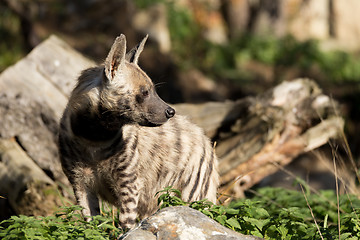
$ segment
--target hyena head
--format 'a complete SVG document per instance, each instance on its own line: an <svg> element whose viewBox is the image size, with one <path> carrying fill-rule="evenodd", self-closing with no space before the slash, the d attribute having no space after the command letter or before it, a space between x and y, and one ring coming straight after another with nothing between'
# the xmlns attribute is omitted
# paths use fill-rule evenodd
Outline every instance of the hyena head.
<svg viewBox="0 0 360 240"><path fill-rule="evenodd" d="M138 65L138 58L143 49L148 36L147 36L134 48L126 54L126 39L124 35L120 35L115 41L105 61L104 74L102 81L102 89L100 92L100 98L99 111L104 113L109 112L114 115L118 115L123 120L140 124L146 126L156 126L161 125L174 116L175 110L165 103L157 94L155 90L154 85L151 80L146 74Z"/></svg>

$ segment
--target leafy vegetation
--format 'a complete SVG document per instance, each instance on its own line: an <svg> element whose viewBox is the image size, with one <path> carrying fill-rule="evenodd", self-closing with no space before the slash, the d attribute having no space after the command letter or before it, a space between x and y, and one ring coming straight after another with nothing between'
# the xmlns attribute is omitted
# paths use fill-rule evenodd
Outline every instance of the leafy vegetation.
<svg viewBox="0 0 360 240"><path fill-rule="evenodd" d="M253 35L245 35L231 41L229 45L221 46L216 46L210 44L206 52L204 65L199 67L209 71L214 68L214 74L220 77L230 71L237 69L238 73L233 75L234 81L244 76L240 74L244 70L244 66L251 61L256 61L275 69L282 68L280 69L294 68L298 69L304 75L314 75L315 73L321 78L329 80L335 83L360 81L360 60L358 56L340 51L322 51L318 41L314 40L310 40L302 42L298 41L292 36L288 36L281 38L277 38L270 36L265 37ZM280 74L274 78L281 78Z"/></svg>
<svg viewBox="0 0 360 240"><path fill-rule="evenodd" d="M0 39L1 37L0 46L0 72L23 57L25 53L24 52L22 38L20 32L20 25L21 27L20 19L8 9L4 7L2 7L0 2Z"/></svg>
<svg viewBox="0 0 360 240"><path fill-rule="evenodd" d="M165 4L167 11L168 25L171 39L172 49L173 54L171 54L179 68L185 69L196 66L198 65L193 65L199 58L198 54L204 50L207 43L202 39L201 34L201 28L195 21L189 9L185 8L180 5L176 5L175 1L171 0L157 0L153 1L143 0L135 0L135 4L141 9L145 9L155 4L160 3Z"/></svg>
<svg viewBox="0 0 360 240"><path fill-rule="evenodd" d="M161 204L160 208L172 205L188 205L193 208L198 210L227 227L244 234L249 234L267 239L337 239L339 223L338 222L338 210L336 205L337 199L335 192L331 190L321 191L320 195L312 194L308 190L305 197L301 192L279 188L266 187L259 189L253 197L232 202L229 206L215 205L205 200L189 203L183 202L180 198L179 192L168 187L162 191L159 200ZM342 195L340 198L340 239L360 239L360 201L356 196L350 195ZM313 218L306 202L308 201L315 218ZM320 233L316 225L319 225Z"/></svg>
<svg viewBox="0 0 360 240"><path fill-rule="evenodd" d="M186 205L203 213L226 227L244 234L249 234L267 239L338 239L340 226L340 239L360 239L360 201L356 196L350 195L339 196L340 215L338 215L337 197L334 191L330 190L322 191L317 195L309 192L303 193L297 191L278 188L261 188L251 197L232 202L229 206L215 205L205 200L188 203L182 201L179 190L168 187L157 193L160 208L171 206ZM0 223L0 238L7 239L116 239L122 232L116 226L118 222L111 211L103 211L103 215L94 217L93 221L89 222L85 221L79 212L82 208L78 206L65 207L53 216L43 217L14 216ZM308 207L307 202L311 208L311 212ZM339 216L340 224L338 222Z"/></svg>
<svg viewBox="0 0 360 240"><path fill-rule="evenodd" d="M43 217L13 216L9 219L0 223L0 238L5 240L8 239L59 239L63 240L68 239L116 239L122 231L116 227L116 223L111 215L111 212L106 212L102 215L95 216L92 221L88 222L84 220L80 213L81 207L75 205L68 207L63 207L62 210L54 214L54 216Z"/></svg>

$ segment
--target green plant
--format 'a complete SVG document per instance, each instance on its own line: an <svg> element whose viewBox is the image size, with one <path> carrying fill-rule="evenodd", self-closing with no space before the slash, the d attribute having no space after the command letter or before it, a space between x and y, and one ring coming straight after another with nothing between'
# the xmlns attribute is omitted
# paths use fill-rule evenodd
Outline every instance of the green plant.
<svg viewBox="0 0 360 240"><path fill-rule="evenodd" d="M186 201L185 203L182 199L181 201L181 193L179 190L175 189L172 188L172 186L168 186L163 189L155 194L155 197L159 196L158 199L158 204L160 209L162 209L166 207L173 206L186 205Z"/></svg>
<svg viewBox="0 0 360 240"><path fill-rule="evenodd" d="M335 192L331 190L321 191L320 195L314 194L308 191L305 198L302 192L270 187L258 189L255 195L250 198L240 200L233 202L228 206L218 205L214 205L208 201L204 200L188 203L182 202L178 191L169 187L162 192L161 199L162 206L187 205L192 208L196 209L227 227L244 234L249 234L267 239L322 239L334 239L338 231L338 219L336 203L336 196ZM341 239L360 239L360 222L359 218L360 210L360 201L355 195L342 195L340 198L340 214ZM306 199L307 199L317 222L320 226L320 234L315 224L314 220L307 205ZM174 192L178 196L173 196Z"/></svg>
<svg viewBox="0 0 360 240"><path fill-rule="evenodd" d="M13 64L20 59L25 55L25 51L23 48L23 44L22 37L20 33L21 27L20 19L12 12L5 6L0 1L0 39L1 37L0 46L0 72L2 71L12 64Z"/></svg>
<svg viewBox="0 0 360 240"><path fill-rule="evenodd" d="M235 81L246 80L244 77L252 78L250 74L244 75L244 66L251 61L255 61L266 65L275 69L278 68L284 69L293 67L301 71L302 74L309 75L315 68L320 76L335 83L360 81L360 65L359 56L341 51L322 51L317 40L309 40L301 42L290 36L279 38L271 36L244 35L237 39L232 39L227 45L221 46L208 43L204 44L207 49L201 51L206 54L197 54L198 58L194 60L195 66L212 75L220 79L224 77L229 77ZM232 75L226 74L231 71ZM200 61L200 57L205 61ZM281 75L275 77L281 78Z"/></svg>
<svg viewBox="0 0 360 240"><path fill-rule="evenodd" d="M160 208L171 206L186 205L199 211L229 228L244 234L249 234L267 239L335 239L338 234L338 216L336 202L336 193L331 190L321 191L318 195L309 191L302 193L298 191L267 187L253 191L253 195L248 198L232 202L229 206L215 205L205 199L189 203L182 201L180 192L172 187L168 187L157 193ZM0 223L0 238L7 239L114 239L122 233L117 227L117 221L112 210L102 210L103 214L95 217L89 222L85 221L79 212L82 208L78 206L63 207L60 212L55 213L54 216L40 217L14 216ZM339 199L340 225L340 239L347 239L354 240L360 238L360 201L356 195L340 195ZM313 217L308 207L307 201L313 213ZM318 223L319 231L315 224L314 219Z"/></svg>
<svg viewBox="0 0 360 240"><path fill-rule="evenodd" d="M142 9L145 9L159 3L164 4L167 10L167 17L168 27L170 35L172 47L172 56L176 64L179 68L186 69L195 66L194 64L198 59L200 53L207 50L206 43L201 38L201 28L194 19L194 17L189 9L179 4L174 0L157 0L153 1L143 0L135 0L136 6Z"/></svg>
<svg viewBox="0 0 360 240"><path fill-rule="evenodd" d="M68 207L64 207L58 212L53 215L55 216L41 217L32 217L20 215L21 216L13 216L9 219L0 223L0 238L3 239L78 239L116 239L121 232L117 227L115 227L109 214L105 215L99 215L92 218L92 221L88 222L84 220L80 213L81 207L75 205Z"/></svg>

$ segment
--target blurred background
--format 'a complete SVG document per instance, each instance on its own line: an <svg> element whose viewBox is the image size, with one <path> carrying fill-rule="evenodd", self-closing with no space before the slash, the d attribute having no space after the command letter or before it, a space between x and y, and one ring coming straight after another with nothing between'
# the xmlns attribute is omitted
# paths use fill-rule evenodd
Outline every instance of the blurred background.
<svg viewBox="0 0 360 240"><path fill-rule="evenodd" d="M103 0L0 0L0 72L24 57L36 46L52 34L57 35L83 54L98 63L103 61L115 37L123 33L127 36L128 48L135 46L145 35L149 33L149 40L140 60L140 65L158 86L159 95L168 102L173 103L187 102L194 103L209 101L223 101L227 99L239 99L246 96L259 94L285 80L290 80L300 77L306 77L314 79L326 93L341 103L341 114L346 120L345 132L355 159L359 159L360 129L360 22L357 17L360 10L360 1L356 0L178 0Z"/></svg>

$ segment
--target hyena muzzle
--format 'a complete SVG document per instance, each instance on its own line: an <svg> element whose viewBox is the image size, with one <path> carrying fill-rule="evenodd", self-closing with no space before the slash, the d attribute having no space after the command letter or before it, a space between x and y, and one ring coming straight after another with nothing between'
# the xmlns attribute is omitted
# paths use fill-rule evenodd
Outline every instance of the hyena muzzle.
<svg viewBox="0 0 360 240"><path fill-rule="evenodd" d="M137 46L127 53L125 35L117 37L105 61L104 65L84 70L78 80L77 84L72 93L60 123L59 140L59 151L63 169L73 187L77 201L83 208L83 216L91 216L99 214L99 197L116 206L120 212L120 223L122 228L130 228L134 226L137 216L143 218L153 213L157 207L156 192L168 186L181 190L183 200L188 201L199 200L205 198L215 203L218 184L217 160L210 142L201 129L191 123L184 117L175 114L175 110L165 103L157 94L151 79L138 67L138 58L143 49L147 36Z"/></svg>

